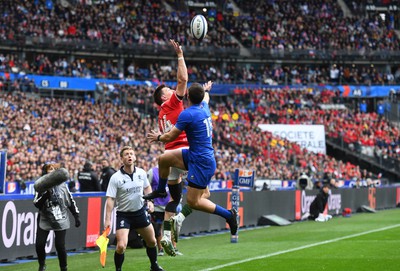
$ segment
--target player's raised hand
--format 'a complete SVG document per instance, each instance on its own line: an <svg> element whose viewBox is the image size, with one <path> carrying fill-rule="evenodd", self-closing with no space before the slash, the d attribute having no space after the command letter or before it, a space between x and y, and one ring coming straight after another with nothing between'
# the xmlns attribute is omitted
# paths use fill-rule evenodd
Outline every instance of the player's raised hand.
<svg viewBox="0 0 400 271"><path fill-rule="evenodd" d="M183 56L183 52L181 44L180 46L179 43L172 39L170 39L170 41L174 48L178 57L182 57Z"/></svg>
<svg viewBox="0 0 400 271"><path fill-rule="evenodd" d="M212 81L208 81L207 83L203 84L203 87L206 92L209 92L211 90L213 83Z"/></svg>

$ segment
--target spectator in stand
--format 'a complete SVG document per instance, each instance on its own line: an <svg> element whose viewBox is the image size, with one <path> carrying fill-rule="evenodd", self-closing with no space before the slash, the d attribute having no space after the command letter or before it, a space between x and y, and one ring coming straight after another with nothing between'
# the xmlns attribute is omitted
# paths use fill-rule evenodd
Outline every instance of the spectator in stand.
<svg viewBox="0 0 400 271"><path fill-rule="evenodd" d="M363 99L359 106L359 109L360 113L367 113L367 104L365 100Z"/></svg>
<svg viewBox="0 0 400 271"><path fill-rule="evenodd" d="M384 116L385 112L385 106L383 102L381 100L379 103L378 101L377 109L377 113L380 118L382 118Z"/></svg>
<svg viewBox="0 0 400 271"><path fill-rule="evenodd" d="M93 171L93 166L91 162L90 161L86 161L84 165L82 170L78 174L78 178L77 178L80 185L80 192L87 192L102 191L98 177L98 176L94 170Z"/></svg>
<svg viewBox="0 0 400 271"><path fill-rule="evenodd" d="M333 178L331 178L329 182L329 185L330 189L336 189L338 188L338 184L336 180Z"/></svg>
<svg viewBox="0 0 400 271"><path fill-rule="evenodd" d="M354 183L353 188L357 188L358 189L363 187L363 185L361 179L362 178L357 178L355 181L355 185Z"/></svg>
<svg viewBox="0 0 400 271"><path fill-rule="evenodd" d="M330 82L332 82L334 84L338 84L339 82L340 73L339 69L338 69L336 64L335 64L331 67L330 72Z"/></svg>
<svg viewBox="0 0 400 271"><path fill-rule="evenodd" d="M111 177L116 171L110 164L108 160L104 158L104 159L101 160L101 164L102 166L100 178L101 191L107 191L108 184Z"/></svg>

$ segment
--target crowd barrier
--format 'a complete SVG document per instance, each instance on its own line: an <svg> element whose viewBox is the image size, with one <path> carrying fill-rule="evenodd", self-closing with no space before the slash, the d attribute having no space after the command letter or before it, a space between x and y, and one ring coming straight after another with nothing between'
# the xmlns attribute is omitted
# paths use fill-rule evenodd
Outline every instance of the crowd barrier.
<svg viewBox="0 0 400 271"><path fill-rule="evenodd" d="M1 195L0 200L1 234L0 239L0 261L11 261L19 258L36 257L35 248L35 236L38 213L32 202L34 195ZM257 221L261 216L274 214L291 221L299 220L303 214L307 212L312 201L318 192L317 190L284 190L280 191L240 191L240 206L239 211L241 227L249 227L257 225ZM66 248L72 250L95 247L95 241L103 229L103 223L105 212L105 193L94 193L75 193L74 197L79 207L82 224L78 229L73 226L67 231ZM400 202L400 187L384 187L380 188L342 189L332 190L328 203L328 212L333 215L341 214L343 208L350 208L355 212L363 205L376 209L395 208ZM180 234L187 235L227 229L226 221L217 216L195 211L185 221ZM231 192L212 192L211 200L220 205L229 209L231 205L230 200ZM50 233L46 248L47 253L55 251L54 242L54 236ZM113 215L112 229L109 240L114 240L115 232L115 220Z"/></svg>

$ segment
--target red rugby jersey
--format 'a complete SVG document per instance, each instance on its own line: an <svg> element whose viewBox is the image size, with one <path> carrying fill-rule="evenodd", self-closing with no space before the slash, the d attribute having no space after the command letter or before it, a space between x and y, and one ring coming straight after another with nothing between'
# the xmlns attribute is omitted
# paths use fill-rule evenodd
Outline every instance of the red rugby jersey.
<svg viewBox="0 0 400 271"><path fill-rule="evenodd" d="M169 100L163 103L159 112L159 129L163 134L169 132L175 125L178 119L179 115L184 109L183 103L177 96L175 92ZM173 141L165 144L165 149L170 150L189 146L186 135L185 131L181 131L183 132Z"/></svg>

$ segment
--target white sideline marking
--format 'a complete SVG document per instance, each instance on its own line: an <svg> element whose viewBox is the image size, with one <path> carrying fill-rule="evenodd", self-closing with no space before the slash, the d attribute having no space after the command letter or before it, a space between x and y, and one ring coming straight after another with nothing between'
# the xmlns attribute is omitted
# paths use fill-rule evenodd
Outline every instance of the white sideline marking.
<svg viewBox="0 0 400 271"><path fill-rule="evenodd" d="M283 254L292 252L309 248L317 246L335 242L351 238L369 234L372 233L383 231L390 229L395 228L400 226L400 224L396 224L396 225L389 226L373 230L363 232L346 236L341 237L324 241L311 244L302 246L295 248L290 249L276 252L251 258L246 259L225 264L213 267L200 270L201 271L208 271L217 270L226 267L256 260L267 258L280 255Z"/></svg>

